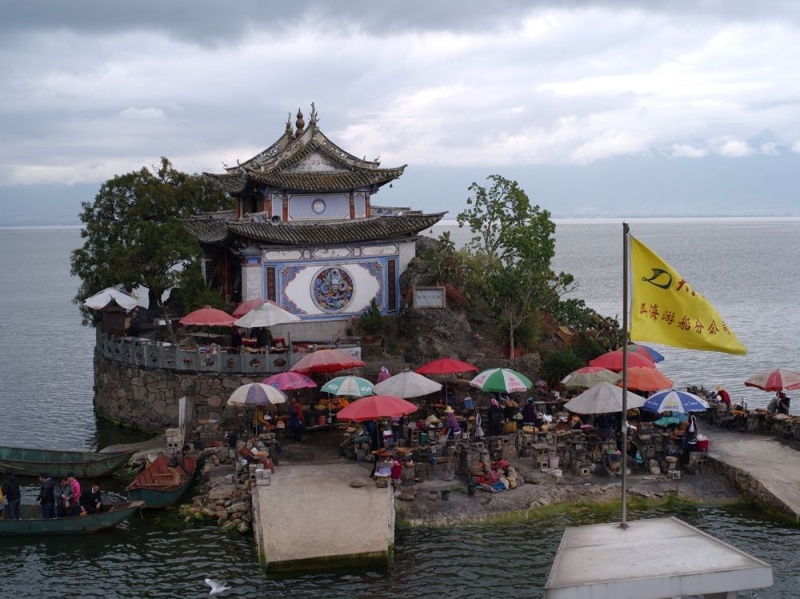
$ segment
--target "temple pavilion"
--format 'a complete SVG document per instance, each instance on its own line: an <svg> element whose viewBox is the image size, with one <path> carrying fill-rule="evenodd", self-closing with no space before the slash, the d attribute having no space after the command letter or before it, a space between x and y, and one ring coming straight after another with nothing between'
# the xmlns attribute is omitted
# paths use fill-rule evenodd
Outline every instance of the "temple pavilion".
<svg viewBox="0 0 800 599"><path fill-rule="evenodd" d="M374 299L382 314L398 313L400 306L399 278L413 257L418 234L436 224L446 213L425 214L405 207L377 206L372 200L377 191L401 176L406 167L381 168L379 160L364 160L344 151L320 131L313 103L308 125L299 109L294 126L287 120L284 133L264 151L220 174L204 173L207 178L237 201L236 209L194 217L185 224L203 246L205 276L210 286L221 289L227 299L235 302L261 298L271 300L303 319L322 339L341 331L342 322L364 313Z"/></svg>

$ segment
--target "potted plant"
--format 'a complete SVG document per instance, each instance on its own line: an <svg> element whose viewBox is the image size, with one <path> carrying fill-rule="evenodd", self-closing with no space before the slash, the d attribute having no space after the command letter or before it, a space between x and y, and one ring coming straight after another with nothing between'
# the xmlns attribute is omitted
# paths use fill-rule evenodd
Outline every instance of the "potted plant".
<svg viewBox="0 0 800 599"><path fill-rule="evenodd" d="M382 315L375 299L373 298L368 309L364 311L359 320L359 329L365 337L364 341L368 343L373 341L372 337L381 330L382 324Z"/></svg>

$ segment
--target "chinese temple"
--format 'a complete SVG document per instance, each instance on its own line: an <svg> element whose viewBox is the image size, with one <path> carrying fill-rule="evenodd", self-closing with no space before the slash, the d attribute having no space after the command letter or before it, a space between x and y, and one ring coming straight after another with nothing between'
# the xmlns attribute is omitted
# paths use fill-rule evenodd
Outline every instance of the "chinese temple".
<svg viewBox="0 0 800 599"><path fill-rule="evenodd" d="M342 321L365 312L374 298L382 314L398 313L400 306L399 278L413 257L418 234L436 224L446 213L425 214L405 207L377 206L373 200L379 189L403 175L405 167L381 168L379 160L360 159L335 145L319 130L317 113L312 104L308 127L302 112L298 110L294 127L288 119L282 136L265 150L219 174L204 173L216 185L238 202L234 210L196 216L185 223L188 229L200 242L205 254L204 267L208 285L221 289L227 299L236 302L260 298L271 300L308 322Z"/></svg>

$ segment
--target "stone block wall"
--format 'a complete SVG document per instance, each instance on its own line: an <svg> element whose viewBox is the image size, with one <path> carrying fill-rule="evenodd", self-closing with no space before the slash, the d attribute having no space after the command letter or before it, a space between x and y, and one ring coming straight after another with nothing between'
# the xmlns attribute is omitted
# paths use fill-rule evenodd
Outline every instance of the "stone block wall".
<svg viewBox="0 0 800 599"><path fill-rule="evenodd" d="M194 421L211 420L222 421L226 402L231 393L241 385L262 380L240 375L224 375L216 373L196 373L154 368L138 368L105 359L96 351L94 358L94 409L100 416L133 428L159 432L178 425L178 400L185 395L194 409L190 417Z"/></svg>

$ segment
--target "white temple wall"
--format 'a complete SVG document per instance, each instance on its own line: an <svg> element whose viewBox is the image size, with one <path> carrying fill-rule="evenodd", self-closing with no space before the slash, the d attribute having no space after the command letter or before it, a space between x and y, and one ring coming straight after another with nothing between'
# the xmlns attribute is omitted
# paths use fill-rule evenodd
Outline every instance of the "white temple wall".
<svg viewBox="0 0 800 599"><path fill-rule="evenodd" d="M263 270L258 257L248 257L242 265L242 300L245 301L263 297L262 292L264 285Z"/></svg>
<svg viewBox="0 0 800 599"><path fill-rule="evenodd" d="M372 299L377 296L383 287L383 268L380 273L375 273L377 262L329 262L325 261L302 266L293 271L292 280L285 283L284 292L285 298L292 302L299 309L299 313L306 316L335 317L340 317L344 315L359 315L368 308ZM321 309L312 297L316 277L322 272L332 268L339 269L348 275L351 281L352 297L344 308L337 312L333 312Z"/></svg>
<svg viewBox="0 0 800 599"><path fill-rule="evenodd" d="M399 258L398 271L400 275L407 269L411 261L416 255L416 240L410 240L408 241L399 243Z"/></svg>

